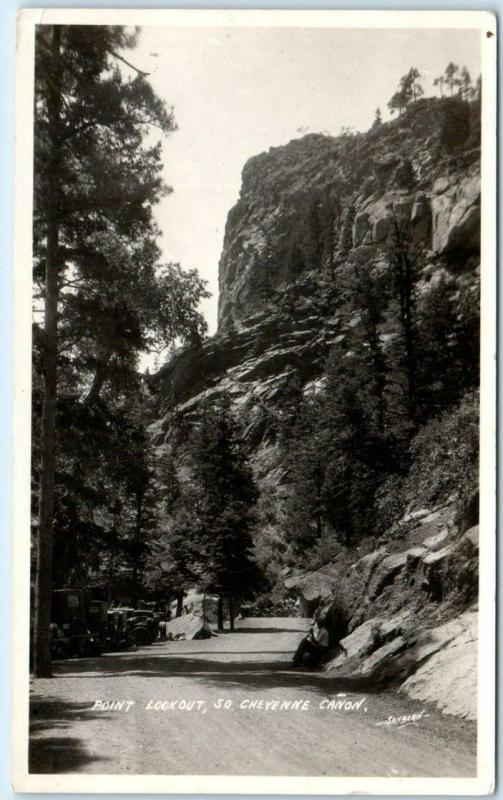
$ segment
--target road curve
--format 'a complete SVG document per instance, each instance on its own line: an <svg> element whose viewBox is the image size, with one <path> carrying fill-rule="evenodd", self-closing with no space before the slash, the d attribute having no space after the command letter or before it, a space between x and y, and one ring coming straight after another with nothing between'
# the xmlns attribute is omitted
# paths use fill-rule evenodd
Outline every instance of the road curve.
<svg viewBox="0 0 503 800"><path fill-rule="evenodd" d="M31 679L30 771L37 773L265 775L318 776L464 777L476 775L476 725L445 715L395 694L356 691L349 683L321 674L291 668L291 656L306 627L306 619L246 619L234 633L225 632L209 640L157 643L134 652L106 654L100 658L64 661L56 665L54 679Z"/></svg>

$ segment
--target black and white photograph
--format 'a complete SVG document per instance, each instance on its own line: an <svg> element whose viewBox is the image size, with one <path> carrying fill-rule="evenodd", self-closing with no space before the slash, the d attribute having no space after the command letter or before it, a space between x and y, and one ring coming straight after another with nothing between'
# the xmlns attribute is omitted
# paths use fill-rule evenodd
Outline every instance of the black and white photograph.
<svg viewBox="0 0 503 800"><path fill-rule="evenodd" d="M21 11L18 24L17 173L18 452L15 541L14 787L22 791L305 793L489 793L494 769L494 605L495 96L496 21L486 12L142 11Z"/></svg>

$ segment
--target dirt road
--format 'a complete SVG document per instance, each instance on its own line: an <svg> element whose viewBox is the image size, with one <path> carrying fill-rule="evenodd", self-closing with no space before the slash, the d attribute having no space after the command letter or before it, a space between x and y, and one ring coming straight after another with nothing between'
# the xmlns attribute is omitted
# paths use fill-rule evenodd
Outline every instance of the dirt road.
<svg viewBox="0 0 503 800"><path fill-rule="evenodd" d="M347 682L336 681L324 674L291 669L291 656L307 625L304 619L248 619L233 633L224 633L210 640L158 643L135 652L107 654L99 658L58 662L53 680L32 680L30 768L32 772L65 772L106 773L371 776L469 776L475 774L475 724L445 716L392 693L379 694L357 691ZM395 719L400 715L418 715L404 724ZM119 701L113 709L106 705L112 701Z"/></svg>

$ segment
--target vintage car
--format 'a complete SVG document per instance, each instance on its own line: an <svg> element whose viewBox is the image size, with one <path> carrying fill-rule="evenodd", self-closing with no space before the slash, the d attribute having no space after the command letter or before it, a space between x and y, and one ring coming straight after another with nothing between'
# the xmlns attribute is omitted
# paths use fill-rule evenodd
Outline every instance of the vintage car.
<svg viewBox="0 0 503 800"><path fill-rule="evenodd" d="M142 609L136 609L129 607L116 607L108 611L108 637L107 648L115 650L126 649L132 645L141 646L152 644L157 637L157 625L149 611Z"/></svg>
<svg viewBox="0 0 503 800"><path fill-rule="evenodd" d="M132 627L134 640L136 645L140 646L152 644L158 638L158 616L147 609L135 609L131 615Z"/></svg>
<svg viewBox="0 0 503 800"><path fill-rule="evenodd" d="M88 600L86 606L86 613L88 625L94 641L94 655L100 655L106 649L107 643L108 602L97 600Z"/></svg>
<svg viewBox="0 0 503 800"><path fill-rule="evenodd" d="M87 622L85 594L82 589L62 589L53 591L52 600L51 647L52 658L79 657L84 657L98 654L97 641Z"/></svg>
<svg viewBox="0 0 503 800"><path fill-rule="evenodd" d="M51 623L51 652L52 658L57 659L77 657L87 657L95 655L95 644L94 639L91 633L83 622L77 619L72 619L61 624Z"/></svg>

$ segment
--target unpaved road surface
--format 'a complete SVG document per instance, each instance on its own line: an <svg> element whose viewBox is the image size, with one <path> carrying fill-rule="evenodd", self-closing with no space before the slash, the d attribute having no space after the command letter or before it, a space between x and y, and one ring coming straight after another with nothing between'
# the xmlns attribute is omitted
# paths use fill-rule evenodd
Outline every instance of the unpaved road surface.
<svg viewBox="0 0 503 800"><path fill-rule="evenodd" d="M396 694L355 691L354 686L321 673L291 669L291 657L307 626L305 619L247 619L238 630L204 641L160 642L134 652L106 654L99 658L72 660L56 663L54 679L32 680L30 771L37 773L68 772L112 774L196 774L352 776L430 776L449 777L474 776L476 768L476 737L474 724L441 714ZM417 714L421 717L414 724L389 724L390 717ZM122 710L104 710L107 701L123 701Z"/></svg>

